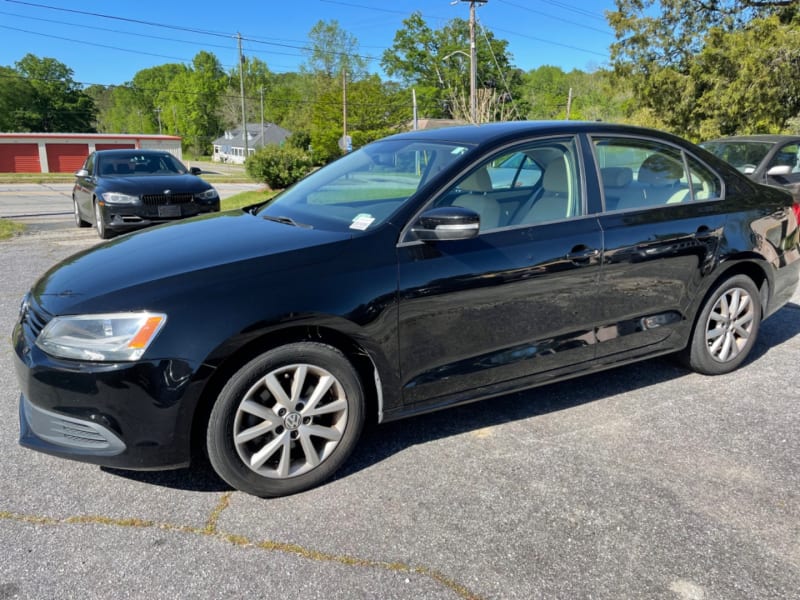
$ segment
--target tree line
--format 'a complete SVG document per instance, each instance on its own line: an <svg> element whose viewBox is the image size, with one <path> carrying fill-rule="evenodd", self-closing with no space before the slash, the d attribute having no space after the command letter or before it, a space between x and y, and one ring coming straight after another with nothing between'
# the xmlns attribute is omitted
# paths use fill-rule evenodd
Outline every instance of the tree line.
<svg viewBox="0 0 800 600"><path fill-rule="evenodd" d="M26 55L12 66L0 67L0 131L135 133L180 134L186 150L198 155L209 154L211 141L242 121L240 88L242 77L248 122L271 121L293 132L291 145L311 151L314 162L323 163L341 154L337 143L343 132L343 104L346 97L348 131L355 147L396 131L412 121L414 95L420 117L469 121L469 58L463 50L469 47L469 23L456 17L438 29L431 28L418 12L407 18L380 60L386 79L368 71L355 38L333 21L319 22L310 30L305 62L297 72L275 73L259 58L244 57L238 66L226 72L213 52L200 51L190 64L171 63L140 70L130 81L117 86L84 85L74 81L72 69L55 59ZM800 131L800 4L795 0L615 0L615 9L606 15L617 40L610 46L611 66L587 71L569 71L548 64L525 72L514 65L508 42L483 29L477 42L478 121L563 118L613 121L652 126L696 140L724 135Z"/></svg>

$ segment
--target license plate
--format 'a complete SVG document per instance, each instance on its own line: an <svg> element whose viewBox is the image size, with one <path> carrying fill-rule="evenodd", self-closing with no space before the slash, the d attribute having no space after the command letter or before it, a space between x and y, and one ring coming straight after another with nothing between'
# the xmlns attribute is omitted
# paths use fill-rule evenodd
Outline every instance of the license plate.
<svg viewBox="0 0 800 600"><path fill-rule="evenodd" d="M181 209L179 205L165 205L163 206L158 206L158 216L162 218L181 217Z"/></svg>

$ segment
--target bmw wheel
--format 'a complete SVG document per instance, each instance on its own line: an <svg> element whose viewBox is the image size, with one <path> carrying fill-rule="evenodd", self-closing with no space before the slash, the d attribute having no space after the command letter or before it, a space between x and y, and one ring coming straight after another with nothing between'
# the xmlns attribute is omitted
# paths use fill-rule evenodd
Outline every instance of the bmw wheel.
<svg viewBox="0 0 800 600"><path fill-rule="evenodd" d="M101 206L97 200L95 200L94 205L94 212L96 229L99 237L102 239L109 239L112 235L106 227L103 215Z"/></svg>
<svg viewBox="0 0 800 600"><path fill-rule="evenodd" d="M751 279L744 275L737 275L722 282L708 298L697 319L690 344L687 348L685 357L690 367L697 372L712 375L726 373L735 369L744 361L754 345L759 329L762 313L759 291Z"/></svg>
<svg viewBox="0 0 800 600"><path fill-rule="evenodd" d="M77 227L82 228L89 227L91 224L87 222L82 218L77 200L73 196L73 210L75 223Z"/></svg>
<svg viewBox="0 0 800 600"><path fill-rule="evenodd" d="M242 367L223 388L211 412L207 432L207 446L211 464L220 477L236 489L261 497L281 496L296 493L318 485L331 477L351 453L360 435L364 418L364 393L356 371L342 353L330 346L318 343L302 342L279 347L263 354Z"/></svg>

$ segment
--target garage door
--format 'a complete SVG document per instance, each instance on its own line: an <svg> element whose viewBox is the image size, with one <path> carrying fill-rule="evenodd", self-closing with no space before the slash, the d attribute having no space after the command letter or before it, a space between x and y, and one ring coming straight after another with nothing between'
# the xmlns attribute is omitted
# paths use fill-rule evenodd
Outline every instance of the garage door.
<svg viewBox="0 0 800 600"><path fill-rule="evenodd" d="M37 173L41 172L38 144L0 144L0 172L21 173Z"/></svg>
<svg viewBox="0 0 800 600"><path fill-rule="evenodd" d="M88 144L55 144L47 143L46 148L49 170L51 172L72 173L80 169L88 155Z"/></svg>
<svg viewBox="0 0 800 600"><path fill-rule="evenodd" d="M102 150L125 149L135 149L135 144L131 143L120 143L116 144L112 143L106 143L102 144L95 144L95 150Z"/></svg>

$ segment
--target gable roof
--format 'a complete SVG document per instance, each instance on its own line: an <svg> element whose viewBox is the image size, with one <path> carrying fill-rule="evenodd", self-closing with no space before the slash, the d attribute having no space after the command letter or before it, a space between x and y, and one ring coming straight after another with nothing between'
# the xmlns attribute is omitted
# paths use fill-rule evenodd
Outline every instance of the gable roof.
<svg viewBox="0 0 800 600"><path fill-rule="evenodd" d="M273 123L265 122L263 126L263 136L261 123L247 123L246 125L249 136L247 143L248 147L253 148L261 147L265 145L274 144L279 145L288 138L291 132ZM244 148L245 144L244 141L243 130L240 125L239 127L227 130L223 136L213 140L212 144L220 146L227 146L239 148Z"/></svg>

